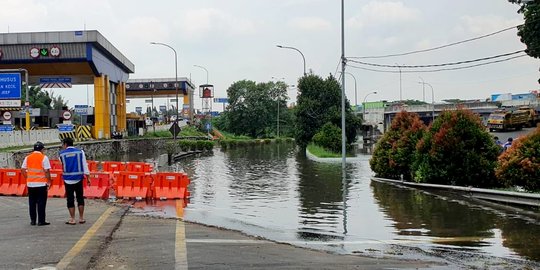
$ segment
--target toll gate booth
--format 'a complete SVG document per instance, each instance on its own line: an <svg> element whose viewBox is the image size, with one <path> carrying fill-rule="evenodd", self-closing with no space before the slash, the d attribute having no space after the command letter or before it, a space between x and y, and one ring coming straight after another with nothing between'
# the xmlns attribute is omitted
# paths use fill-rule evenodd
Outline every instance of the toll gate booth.
<svg viewBox="0 0 540 270"><path fill-rule="evenodd" d="M94 124L92 130L94 138L110 138L113 131L125 133L127 129L126 124L126 83L130 73L134 73L134 65L102 35L95 30L87 31L36 32L22 33L0 33L0 69L24 69L28 71L29 79L29 85L39 86L43 88L52 87L70 88L73 84L94 84Z"/></svg>

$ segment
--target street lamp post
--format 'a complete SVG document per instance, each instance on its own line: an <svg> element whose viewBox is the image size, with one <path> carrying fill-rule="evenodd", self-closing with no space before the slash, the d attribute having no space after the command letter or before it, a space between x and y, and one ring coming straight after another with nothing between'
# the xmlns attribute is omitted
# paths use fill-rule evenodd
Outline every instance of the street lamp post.
<svg viewBox="0 0 540 270"><path fill-rule="evenodd" d="M280 102L279 93L276 94L277 102L277 136L279 139L279 112L280 112L279 108ZM279 81L280 80L284 81L285 79L286 78L282 78L272 77L272 79L275 79Z"/></svg>
<svg viewBox="0 0 540 270"><path fill-rule="evenodd" d="M417 82L424 85L428 85L431 89L432 95L432 121L434 121L434 95L434 91L432 85L423 81L421 82Z"/></svg>
<svg viewBox="0 0 540 270"><path fill-rule="evenodd" d="M278 45L276 45L278 48L291 49L296 51L300 53L303 59L303 73L305 77L306 74L306 65L305 58L302 52L298 49L293 47Z"/></svg>
<svg viewBox="0 0 540 270"><path fill-rule="evenodd" d="M423 102L425 102L425 83L422 77L419 77L422 82L421 82L423 89L422 87L423 93L422 91L423 95Z"/></svg>
<svg viewBox="0 0 540 270"><path fill-rule="evenodd" d="M194 65L194 66L202 69L206 71L206 84L208 84L209 80L209 74L208 70L204 67L199 65Z"/></svg>
<svg viewBox="0 0 540 270"><path fill-rule="evenodd" d="M206 83L208 86L209 78L209 74L208 70L204 67L199 65L194 65L194 66L202 69L206 71ZM204 105L204 99L201 99L201 107L203 110L205 106ZM209 108L211 112L211 105L210 105Z"/></svg>
<svg viewBox="0 0 540 270"><path fill-rule="evenodd" d="M364 120L365 122L365 105L367 97L372 94L378 94L376 93L378 92L374 91L369 93L365 96L363 103L363 115L362 113Z"/></svg>
<svg viewBox="0 0 540 270"><path fill-rule="evenodd" d="M155 45L161 45L169 48L174 51L175 59L175 80L176 100L176 120L174 121L178 121L179 117L179 111L178 113L179 107L179 98L178 94L179 88L178 90L179 85L178 80L178 72L177 57L177 53L175 49L169 45L163 43L157 42L150 42L150 44ZM178 139L177 138L176 134L172 134L174 135L174 140ZM192 106L190 106L190 114L191 116L191 112ZM190 103L192 104L193 102L190 98Z"/></svg>

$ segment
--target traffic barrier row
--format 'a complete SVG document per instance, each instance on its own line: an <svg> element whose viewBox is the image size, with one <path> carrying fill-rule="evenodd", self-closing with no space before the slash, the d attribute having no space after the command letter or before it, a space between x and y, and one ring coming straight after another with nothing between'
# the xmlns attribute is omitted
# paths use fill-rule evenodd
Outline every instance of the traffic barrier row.
<svg viewBox="0 0 540 270"><path fill-rule="evenodd" d="M149 173L153 171L153 167L152 164L143 162L126 162L108 161L98 162L100 161L87 160L88 167L90 172L96 171L100 171L99 166L101 163L101 171L106 172L119 172L123 171L132 172L147 172ZM62 164L60 160L56 159L50 159L51 169L57 169L62 170Z"/></svg>
<svg viewBox="0 0 540 270"><path fill-rule="evenodd" d="M0 132L0 148L10 147L15 146L32 145L38 140L44 143L55 143L59 142L59 133L57 129L43 129L39 130L29 130L31 131L16 130L9 132Z"/></svg>
<svg viewBox="0 0 540 270"><path fill-rule="evenodd" d="M182 173L164 172L151 173L145 172L127 172L123 171L109 172L100 172L92 171L90 174L90 184L83 182L84 191L85 197L107 199L112 191L119 198L132 198L136 199L151 198L163 200L166 199L182 199L189 198L190 194L187 187L191 183L186 174ZM0 169L0 195L27 196L27 189L26 180L22 175L20 169ZM66 197L65 188L61 169L51 169L50 172L52 182L48 192L48 197Z"/></svg>

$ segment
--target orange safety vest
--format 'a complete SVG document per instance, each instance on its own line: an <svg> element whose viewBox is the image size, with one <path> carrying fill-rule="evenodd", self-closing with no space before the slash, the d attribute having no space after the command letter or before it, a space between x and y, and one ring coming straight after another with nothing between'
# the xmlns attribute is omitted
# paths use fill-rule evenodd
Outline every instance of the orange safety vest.
<svg viewBox="0 0 540 270"><path fill-rule="evenodd" d="M46 156L42 153L37 151L32 152L27 158L27 183L47 183L47 179L45 174L45 170L43 167L42 163L45 157Z"/></svg>

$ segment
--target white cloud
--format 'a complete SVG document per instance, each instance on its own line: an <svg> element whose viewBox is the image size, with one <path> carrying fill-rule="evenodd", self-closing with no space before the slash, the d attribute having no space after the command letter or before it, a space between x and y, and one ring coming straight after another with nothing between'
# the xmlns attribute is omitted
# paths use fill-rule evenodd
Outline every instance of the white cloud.
<svg viewBox="0 0 540 270"><path fill-rule="evenodd" d="M389 2L371 1L361 9L359 14L349 19L347 22L348 27L362 28L368 25L375 25L385 23L399 23L403 22L414 21L419 18L420 13L417 9L406 7L403 2Z"/></svg>
<svg viewBox="0 0 540 270"><path fill-rule="evenodd" d="M229 36L236 36L255 32L255 26L253 22L247 19L240 18L216 9L208 8L209 9L186 10L181 19L176 24L185 35L192 38L199 38L210 34L211 33L218 33L225 34Z"/></svg>
<svg viewBox="0 0 540 270"><path fill-rule="evenodd" d="M313 17L304 17L300 18L296 18L290 21L289 21L288 25L291 27L296 28L302 30L314 31L329 30L331 27L331 23L321 18Z"/></svg>
<svg viewBox="0 0 540 270"><path fill-rule="evenodd" d="M498 16L494 15L474 16L467 16L469 15L460 17L461 24L457 26L455 30L459 32L478 34L484 34L496 31L523 23L521 20L515 19L508 19Z"/></svg>
<svg viewBox="0 0 540 270"><path fill-rule="evenodd" d="M125 26L126 31L121 31L132 40L147 43L150 41L164 41L169 39L169 28L164 22L157 18L153 17L136 17L128 21ZM141 35L142 32L145 35Z"/></svg>
<svg viewBox="0 0 540 270"><path fill-rule="evenodd" d="M9 22L9 24L13 25L29 23L36 18L41 18L47 16L47 10L46 6L38 1L28 0L5 0L1 2L0 11L0 15L1 21L5 22Z"/></svg>

